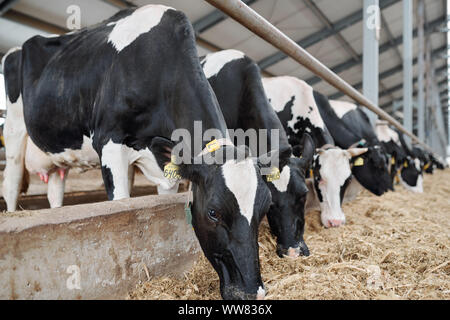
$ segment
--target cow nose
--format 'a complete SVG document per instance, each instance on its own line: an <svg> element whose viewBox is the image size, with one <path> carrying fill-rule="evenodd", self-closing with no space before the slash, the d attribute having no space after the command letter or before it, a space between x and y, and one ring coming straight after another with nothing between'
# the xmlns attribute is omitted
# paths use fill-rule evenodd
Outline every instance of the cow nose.
<svg viewBox="0 0 450 320"><path fill-rule="evenodd" d="M338 227L344 224L345 222L343 220L331 219L333 220L328 220L328 228L334 227Z"/></svg>
<svg viewBox="0 0 450 320"><path fill-rule="evenodd" d="M298 248L289 248L287 251L287 256L291 258L298 258L300 254L300 249Z"/></svg>
<svg viewBox="0 0 450 320"><path fill-rule="evenodd" d="M280 257L286 257L295 259L301 256L309 256L310 252L305 242L304 241L300 241L298 247L294 248L290 247L287 249L283 248L281 245L277 245L277 253L278 253Z"/></svg>
<svg viewBox="0 0 450 320"><path fill-rule="evenodd" d="M259 287L259 290L258 288L256 299L259 300L264 300L265 298L265 289L261 287Z"/></svg>

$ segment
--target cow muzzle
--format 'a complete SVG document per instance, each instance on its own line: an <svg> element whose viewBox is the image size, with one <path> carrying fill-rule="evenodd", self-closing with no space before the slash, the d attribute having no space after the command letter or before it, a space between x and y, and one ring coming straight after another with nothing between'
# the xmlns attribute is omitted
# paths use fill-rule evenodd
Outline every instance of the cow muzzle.
<svg viewBox="0 0 450 320"><path fill-rule="evenodd" d="M308 247L304 241L300 241L298 245L298 247L294 247L284 248L279 244L277 244L277 253L280 257L297 258L301 256L305 256L306 257L310 255L310 252Z"/></svg>

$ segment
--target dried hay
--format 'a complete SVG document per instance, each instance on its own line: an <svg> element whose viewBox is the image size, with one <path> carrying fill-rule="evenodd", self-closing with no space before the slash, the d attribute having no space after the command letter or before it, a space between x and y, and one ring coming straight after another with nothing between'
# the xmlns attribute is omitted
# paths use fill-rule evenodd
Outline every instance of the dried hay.
<svg viewBox="0 0 450 320"><path fill-rule="evenodd" d="M286 258L278 258L275 253L275 241L270 234L267 222L261 223L259 240L262 275L268 294L266 299L450 299L450 170L435 172L434 176L426 175L424 183L425 194L414 194L407 191L400 186L396 186L397 191L378 198L364 191L354 202L343 206L347 217L347 223L344 227L333 229L325 229L321 226L318 212L308 215L305 233L305 239L313 255L294 260ZM127 298L132 299L220 299L218 277L206 259L202 257L190 272L186 274L183 280L168 278L153 279L137 287Z"/></svg>

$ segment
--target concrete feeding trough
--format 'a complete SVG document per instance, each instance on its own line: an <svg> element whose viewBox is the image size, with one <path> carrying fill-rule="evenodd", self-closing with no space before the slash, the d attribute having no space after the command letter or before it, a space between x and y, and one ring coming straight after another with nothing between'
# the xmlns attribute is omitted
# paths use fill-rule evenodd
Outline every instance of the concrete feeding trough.
<svg viewBox="0 0 450 320"><path fill-rule="evenodd" d="M4 214L0 216L0 299L121 299L140 282L155 276L172 275L179 276L189 270L200 254L200 247L191 226L187 224L184 211L186 194L150 196L137 198L32 211L20 212L13 215Z"/></svg>

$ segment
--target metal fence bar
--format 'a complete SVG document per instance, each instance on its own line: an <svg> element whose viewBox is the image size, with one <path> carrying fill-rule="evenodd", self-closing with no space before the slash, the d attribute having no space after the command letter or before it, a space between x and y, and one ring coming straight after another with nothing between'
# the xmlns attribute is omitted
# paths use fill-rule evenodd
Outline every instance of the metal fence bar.
<svg viewBox="0 0 450 320"><path fill-rule="evenodd" d="M342 91L361 105L374 112L381 118L387 121L418 144L433 153L433 150L412 133L407 130L397 121L387 113L371 102L364 96L318 60L301 47L291 39L252 9L239 0L204 0L225 13L257 35L271 44L324 80L337 89Z"/></svg>

